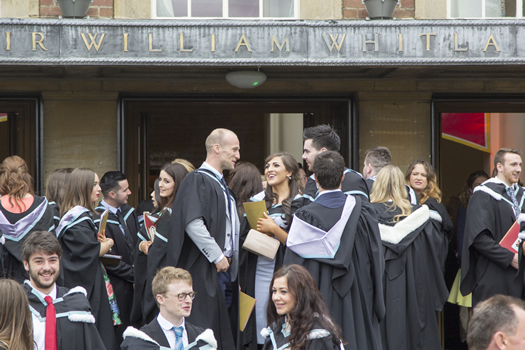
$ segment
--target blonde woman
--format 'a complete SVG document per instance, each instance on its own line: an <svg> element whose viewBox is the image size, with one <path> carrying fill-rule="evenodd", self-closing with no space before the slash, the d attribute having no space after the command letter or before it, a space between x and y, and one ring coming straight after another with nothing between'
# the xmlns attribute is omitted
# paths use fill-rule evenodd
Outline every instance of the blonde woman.
<svg viewBox="0 0 525 350"><path fill-rule="evenodd" d="M440 256L434 247L441 242L439 233L431 222L428 206L414 206L407 199L407 193L403 174L398 167L390 165L383 168L378 174L372 190L371 203L377 213L382 243L384 248L385 270L383 281L386 315L381 324L381 330L384 349L420 349L437 350L441 348L436 312L441 310L446 300L448 293L442 273Z"/></svg>

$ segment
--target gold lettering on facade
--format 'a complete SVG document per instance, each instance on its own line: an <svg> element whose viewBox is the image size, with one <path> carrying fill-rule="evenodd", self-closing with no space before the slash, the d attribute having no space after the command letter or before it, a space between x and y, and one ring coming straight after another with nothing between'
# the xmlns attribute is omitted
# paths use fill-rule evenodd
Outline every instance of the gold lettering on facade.
<svg viewBox="0 0 525 350"><path fill-rule="evenodd" d="M241 46L245 46L249 52L252 52L251 48L245 36L245 34L242 34L241 38L235 50L235 52L239 52L238 51L240 47Z"/></svg>
<svg viewBox="0 0 525 350"><path fill-rule="evenodd" d="M85 34L81 32L81 36L85 44L88 51L91 51L93 45L98 53L106 33L102 33L102 34L98 43L97 45L96 40L99 33L95 33L95 35L91 34L93 33L88 33L89 39L90 39L90 43L89 44Z"/></svg>
<svg viewBox="0 0 525 350"><path fill-rule="evenodd" d="M486 52L488 48L488 46L494 46L496 50L496 52L501 52L501 51L498 46L492 34L491 34L484 49L483 48L483 52Z"/></svg>
<svg viewBox="0 0 525 350"><path fill-rule="evenodd" d="M423 33L419 36L421 37L422 36L426 36L426 51L430 51L430 36L435 36L438 34L434 33Z"/></svg>
<svg viewBox="0 0 525 350"><path fill-rule="evenodd" d="M283 43L281 44L280 45L278 41L275 36L276 35L272 35L272 42L271 47L272 45L271 52L274 52L274 44L276 45L280 52L284 47L286 44L286 52L290 52L289 43L289 35L287 35Z"/></svg>
<svg viewBox="0 0 525 350"><path fill-rule="evenodd" d="M216 40L216 34L211 34L211 50L209 51L213 52L217 51L215 50Z"/></svg>
<svg viewBox="0 0 525 350"><path fill-rule="evenodd" d="M42 50L47 51L48 49L44 46L43 42L45 38L45 36L43 33L39 32L32 32L32 50L35 51L36 51L36 45L39 45ZM37 34L40 38L37 40L36 38Z"/></svg>
<svg viewBox="0 0 525 350"><path fill-rule="evenodd" d="M374 40L367 40L367 34L362 34L362 39L363 43L362 50L363 52L367 52L367 44L374 44L374 52L378 52L379 50L379 42L378 37L379 39L379 34L374 34Z"/></svg>
<svg viewBox="0 0 525 350"><path fill-rule="evenodd" d="M128 37L129 33L125 33L123 34L124 42L124 47L123 52L128 52Z"/></svg>
<svg viewBox="0 0 525 350"><path fill-rule="evenodd" d="M468 45L466 48L462 49L461 50L458 46L458 34L456 33L454 33L455 39L455 50L453 51L460 52L465 52L469 50Z"/></svg>
<svg viewBox="0 0 525 350"><path fill-rule="evenodd" d="M193 49L184 49L184 34L182 33L180 33L180 52L193 52Z"/></svg>
<svg viewBox="0 0 525 350"><path fill-rule="evenodd" d="M162 51L162 47L159 49L153 49L153 40L152 33L150 33L148 34L149 40L149 52L160 52Z"/></svg>
<svg viewBox="0 0 525 350"><path fill-rule="evenodd" d="M11 49L11 32L6 32L6 51L10 51Z"/></svg>
<svg viewBox="0 0 525 350"><path fill-rule="evenodd" d="M335 34L335 38L333 34L329 34L329 37L324 34L323 33L323 38L326 44L330 51L331 53L334 47L337 49L338 53L339 52L342 46L346 36L346 34L343 34L341 40L338 45L337 41L339 37L339 34ZM330 42L328 38L330 38L332 42Z"/></svg>
<svg viewBox="0 0 525 350"><path fill-rule="evenodd" d="M398 47L398 52L403 52L403 37L401 33L398 33L398 43L399 49Z"/></svg>

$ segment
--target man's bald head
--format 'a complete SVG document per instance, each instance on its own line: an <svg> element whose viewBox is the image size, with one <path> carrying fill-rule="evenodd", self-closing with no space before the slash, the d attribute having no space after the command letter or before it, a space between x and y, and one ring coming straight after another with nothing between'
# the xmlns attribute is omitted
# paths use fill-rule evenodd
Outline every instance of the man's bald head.
<svg viewBox="0 0 525 350"><path fill-rule="evenodd" d="M207 138L205 142L205 144L206 150L208 154L212 152L213 148L214 144L215 145L223 146L226 138L233 135L236 137L235 133L228 129L220 128L216 128L218 129L213 130Z"/></svg>

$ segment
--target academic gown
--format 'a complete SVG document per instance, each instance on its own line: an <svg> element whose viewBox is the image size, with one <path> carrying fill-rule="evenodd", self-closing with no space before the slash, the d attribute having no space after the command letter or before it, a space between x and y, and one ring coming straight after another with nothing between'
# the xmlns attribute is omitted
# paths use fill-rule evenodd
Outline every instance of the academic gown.
<svg viewBox="0 0 525 350"><path fill-rule="evenodd" d="M431 221L436 228L436 232L440 232L440 240L439 245L435 246L437 250L438 248L441 256L443 275L444 273L445 265L445 261L447 257L448 251L448 247L450 240L452 236L454 227L446 208L442 203L438 203L435 198L430 197L422 204L429 207L430 211L430 215Z"/></svg>
<svg viewBox="0 0 525 350"><path fill-rule="evenodd" d="M343 193L347 194L355 195L359 195L368 202L369 200L369 190L365 180L361 174L351 169L345 168L344 173L345 176L341 185L341 189ZM319 194L318 187L313 174L308 178L305 188L304 195L310 197L309 200L314 201Z"/></svg>
<svg viewBox="0 0 525 350"><path fill-rule="evenodd" d="M142 327L139 331L130 327L125 333L125 339L121 346L121 350L149 350L168 349L170 348L169 343L163 331L156 318L148 324ZM189 345L194 342L195 342L196 338L204 332L203 328L196 326L188 322L185 322L185 327L187 332ZM196 343L194 347L190 347L187 349L199 349ZM198 345L203 346L205 342L202 342Z"/></svg>
<svg viewBox="0 0 525 350"><path fill-rule="evenodd" d="M57 202L50 202L48 203L51 209L52 209L54 222L55 228L57 228L59 224L60 220L60 209L56 203Z"/></svg>
<svg viewBox="0 0 525 350"><path fill-rule="evenodd" d="M505 185L492 178L476 188L468 204L461 265L461 280L460 289L463 296L472 293L472 306L496 294L502 294L521 298L523 291L523 263L525 259L520 259L519 272L509 264L515 255L498 244L516 220L510 197L506 192ZM516 198L523 214L524 212L523 203L525 199L523 187L519 187Z"/></svg>
<svg viewBox="0 0 525 350"><path fill-rule="evenodd" d="M239 277L239 281L242 291L252 297L255 297L256 273L258 256L244 249L240 249L239 254L239 269L240 273ZM245 330L241 333L242 345L250 349L257 350L257 335L261 329L256 329L256 309L254 308L246 326ZM241 222L239 245L242 247L250 229L246 215ZM284 253L287 248L281 244L276 254L275 258L274 273L283 266ZM291 202L291 209L292 215L298 209L309 203L309 199L303 196L298 196ZM273 205L268 211L269 216L273 218L277 217L284 220L284 210L282 205ZM265 196L264 190L250 199L250 201L259 201L264 200ZM266 304L267 300L259 300L258 303ZM284 231L289 231L282 227Z"/></svg>
<svg viewBox="0 0 525 350"><path fill-rule="evenodd" d="M441 344L436 313L441 310L448 296L448 292L441 269L441 254L434 248L441 243L441 233L430 221L429 210L427 206L413 206L413 213L394 224L394 216L400 214L401 210L390 211L384 203L373 203L372 205L378 214L382 243L384 247L385 271L383 280L386 314L381 324L382 341L384 350L410 350L414 349L437 350L441 349Z"/></svg>
<svg viewBox="0 0 525 350"><path fill-rule="evenodd" d="M149 241L149 237L145 225L142 225L136 235L137 236L136 243L133 250L134 264L134 288L133 301L131 310L130 321L131 325L136 328L140 328L147 323L145 314L153 315L153 310L146 312L144 308L144 297L148 274L148 256L139 250L139 244L143 241ZM160 212L152 215L155 220L159 218ZM150 317L152 320L152 316L148 316Z"/></svg>
<svg viewBox="0 0 525 350"><path fill-rule="evenodd" d="M80 287L69 289L57 286L57 299L54 300L53 304L56 310L57 320L56 318L57 340L58 350L102 350L106 349L94 324L95 320L91 312L90 306L86 296L86 292L84 288ZM23 287L29 300L30 309L33 315L42 320L46 319L46 312L47 304L38 292L33 289L29 282L25 282Z"/></svg>
<svg viewBox="0 0 525 350"><path fill-rule="evenodd" d="M64 286L70 288L81 286L86 289L92 312L96 320L96 326L105 345L108 350L117 349L114 326L105 283L103 275L103 267L99 259L100 243L96 237L98 230L89 211L81 206L76 206L64 215L57 230L59 241L63 250L61 262L61 269L64 273Z"/></svg>
<svg viewBox="0 0 525 350"><path fill-rule="evenodd" d="M0 210L0 263L2 268L0 271L0 277L15 279L21 285L29 276L23 265L20 249L26 238L34 231L47 231L55 233L55 227L53 217L53 211L49 206L45 197L34 196L34 201L32 206L33 210L15 223L10 222Z"/></svg>
<svg viewBox="0 0 525 350"><path fill-rule="evenodd" d="M309 253L298 254L292 244L305 233L301 229L295 232L294 226L299 227L298 219L327 233L340 220L347 197L341 191L321 195L312 203L296 211L288 239L284 260L284 264L298 264L304 266L312 275L329 308L333 320L341 327L343 337L348 349L360 349L377 350L381 349L381 337L379 323L385 315L385 308L383 298L383 281L384 263L376 213L367 201L361 196L350 196L354 203L349 219L341 224L344 229L331 232L332 236L339 233L340 237L332 246L331 255L321 254L321 249L327 245L319 242L309 247Z"/></svg>
<svg viewBox="0 0 525 350"><path fill-rule="evenodd" d="M168 236L170 224L172 217L172 210L169 208L164 208L159 217L156 223L156 233L153 242L149 248L147 256L140 252L139 255L141 256L136 262L136 272L142 274L137 265L138 263L142 264L144 260L146 261L146 276L144 284L143 295L142 301L138 300L136 304L142 302L143 318L142 322L145 324L151 322L157 315L159 311L158 307L156 303L156 299L152 291L152 282L158 270L166 266L168 266L165 259L172 253L168 254Z"/></svg>
<svg viewBox="0 0 525 350"><path fill-rule="evenodd" d="M335 340L328 330L322 328L314 318L314 323L308 336L308 340L305 349L312 350L344 350L344 347L341 345L340 340ZM273 350L290 349L289 344L289 337L290 335L285 328L285 326L282 321L277 324L273 324L272 327L265 328L262 332L266 339L262 350ZM355 348L348 347L348 349L353 349Z"/></svg>
<svg viewBox="0 0 525 350"><path fill-rule="evenodd" d="M138 222L133 207L127 204L121 205L122 214L130 234L128 235L123 234L121 228L118 217L109 210L108 217L105 233L107 237L113 239L114 244L109 254L122 256L122 259L118 265L105 265L106 270L114 291L119 309L122 323L116 330L118 339L122 340L122 334L127 327L131 325L130 320L131 308L133 301L134 265L133 251L134 237L138 231ZM95 210L98 214L95 220L95 224L100 225L100 216L106 208L100 204Z"/></svg>
<svg viewBox="0 0 525 350"><path fill-rule="evenodd" d="M216 265L208 260L206 256L199 249L185 231L186 226L195 219L202 218L212 238L214 238L220 248L224 251L226 235L225 231L226 223L226 206L224 192L219 182L213 174L198 169L185 177L178 190L173 207L174 212L170 227L167 246L170 253L166 258L166 265L182 268L190 272L193 277L193 288L198 294L188 321L212 329L219 345L220 350L229 350L235 348L230 318L223 291L220 286ZM238 319L238 310L232 312L233 322ZM238 294L238 288L236 283L232 283L233 292ZM234 260L230 271L239 263ZM232 307L236 304L236 298L234 297Z"/></svg>

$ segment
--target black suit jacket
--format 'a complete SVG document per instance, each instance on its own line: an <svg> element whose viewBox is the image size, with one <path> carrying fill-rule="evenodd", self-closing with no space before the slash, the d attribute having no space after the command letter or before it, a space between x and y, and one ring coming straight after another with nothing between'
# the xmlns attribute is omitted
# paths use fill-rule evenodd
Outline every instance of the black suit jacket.
<svg viewBox="0 0 525 350"><path fill-rule="evenodd" d="M151 322L140 329L157 342L161 346L168 347L169 349L170 346L166 337L161 327L156 318ZM197 336L204 332L204 329L200 327L193 325L185 320L185 325L188 336L188 342L190 343L194 342Z"/></svg>

